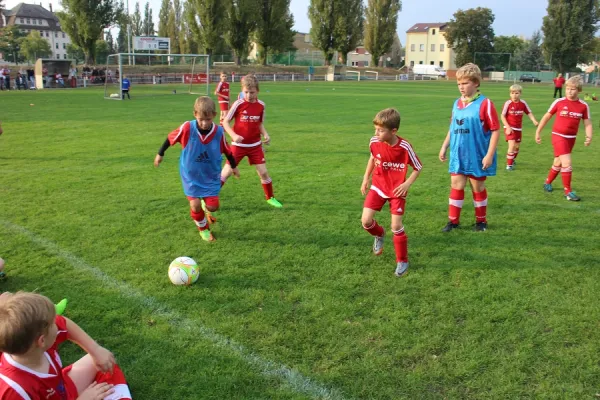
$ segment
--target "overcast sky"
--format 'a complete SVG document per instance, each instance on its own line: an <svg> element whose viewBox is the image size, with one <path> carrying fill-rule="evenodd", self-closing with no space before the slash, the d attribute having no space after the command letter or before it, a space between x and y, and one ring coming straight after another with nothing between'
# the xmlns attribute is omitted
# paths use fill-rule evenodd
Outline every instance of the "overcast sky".
<svg viewBox="0 0 600 400"><path fill-rule="evenodd" d="M515 35L529 38L535 30L541 29L542 19L546 14L547 0L431 0L427 1L411 0L404 0L398 20L398 30L400 39L403 44L406 40L406 32L414 23L446 22L450 20L457 9L466 9L478 7L484 7L491 8L495 16L494 29L496 35ZM310 29L310 22L307 15L309 0L291 0L291 8L295 22L294 29L300 32L308 33ZM149 0L156 26L157 26L161 0ZM11 8L23 1L16 0L5 0L6 8ZM42 4L45 8L49 8L49 0L43 0L33 1L28 0L24 2ZM129 0L130 12L134 12L135 0ZM59 9L60 1L52 1L54 10ZM142 13L146 0L142 0L140 4Z"/></svg>

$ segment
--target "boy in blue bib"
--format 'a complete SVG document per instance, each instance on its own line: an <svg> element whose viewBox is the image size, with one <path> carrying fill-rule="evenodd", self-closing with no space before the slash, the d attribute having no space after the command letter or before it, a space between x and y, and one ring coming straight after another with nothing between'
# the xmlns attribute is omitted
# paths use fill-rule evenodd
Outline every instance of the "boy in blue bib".
<svg viewBox="0 0 600 400"><path fill-rule="evenodd" d="M458 87L461 97L455 101L452 112L450 129L444 141L439 154L440 161L446 162L446 152L450 147L449 164L449 171L451 175L451 190L449 200L449 221L442 231L449 232L460 226L460 215L464 199L464 189L468 179L472 190L475 209L476 222L474 226L474 231L485 231L487 227L486 211L488 202L485 181L487 177L496 175L496 151L500 127L496 110L491 100L480 94L478 90L481 80L481 71L477 65L470 63L458 69L456 75Z"/></svg>
<svg viewBox="0 0 600 400"><path fill-rule="evenodd" d="M222 153L226 156L236 177L240 177L237 165L225 138L223 128L214 124L213 120L217 115L214 101L205 95L197 99L194 106L194 120L185 122L181 126L170 133L156 155L154 164L157 168L162 161L167 148L179 142L183 148L180 157L180 173L184 192L190 203L190 214L198 229L202 239L209 242L215 240L209 228L209 222L213 222L210 212L216 211L219 207L219 194L221 186Z"/></svg>

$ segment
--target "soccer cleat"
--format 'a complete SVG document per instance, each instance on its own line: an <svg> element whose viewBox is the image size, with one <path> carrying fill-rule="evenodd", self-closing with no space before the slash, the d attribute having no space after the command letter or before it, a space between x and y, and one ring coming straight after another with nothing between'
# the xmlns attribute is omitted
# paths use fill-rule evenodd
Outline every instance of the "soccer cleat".
<svg viewBox="0 0 600 400"><path fill-rule="evenodd" d="M409 264L408 262L403 262L401 261L397 263L397 266L395 272L394 271L395 276L400 277L406 274L408 270Z"/></svg>
<svg viewBox="0 0 600 400"><path fill-rule="evenodd" d="M582 199L575 194L576 193L572 191L565 195L565 198L570 201L579 201Z"/></svg>
<svg viewBox="0 0 600 400"><path fill-rule="evenodd" d="M6 273L2 271L0 271L0 281L5 280L7 277Z"/></svg>
<svg viewBox="0 0 600 400"><path fill-rule="evenodd" d="M62 299L59 303L55 304L55 308L57 316L58 315L63 315L67 306L68 302L69 301L65 298L66 299Z"/></svg>
<svg viewBox="0 0 600 400"><path fill-rule="evenodd" d="M203 230L199 230L199 233L203 241L212 242L216 240L209 229L205 229Z"/></svg>
<svg viewBox="0 0 600 400"><path fill-rule="evenodd" d="M442 232L450 232L455 229L459 228L460 225L458 224L454 224L450 220L444 228L442 228Z"/></svg>
<svg viewBox="0 0 600 400"><path fill-rule="evenodd" d="M283 206L278 200L273 197L271 197L271 198L267 200L267 203L272 206L278 208L282 208Z"/></svg>
<svg viewBox="0 0 600 400"><path fill-rule="evenodd" d="M487 230L487 223L485 222L478 222L474 225L473 230L478 232L482 232Z"/></svg>
<svg viewBox="0 0 600 400"><path fill-rule="evenodd" d="M373 253L377 256L382 254L384 246L384 236L376 236L374 240L373 249Z"/></svg>
<svg viewBox="0 0 600 400"><path fill-rule="evenodd" d="M510 165L507 165L506 168L507 171L513 171L514 169L514 167Z"/></svg>
<svg viewBox="0 0 600 400"><path fill-rule="evenodd" d="M548 192L549 193L553 191L552 185L547 183L545 183L543 187L545 192Z"/></svg>

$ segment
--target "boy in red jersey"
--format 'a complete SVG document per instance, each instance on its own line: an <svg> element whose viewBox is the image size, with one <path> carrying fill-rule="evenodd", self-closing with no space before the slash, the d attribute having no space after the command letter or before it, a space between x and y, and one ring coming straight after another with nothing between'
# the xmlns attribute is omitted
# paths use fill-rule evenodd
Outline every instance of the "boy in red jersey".
<svg viewBox="0 0 600 400"><path fill-rule="evenodd" d="M254 165L260 178L267 203L275 208L281 208L282 204L274 198L272 182L266 167L262 144L270 144L270 137L264 126L264 116L265 104L257 98L259 90L259 82L255 76L249 74L242 78L242 88L245 98L234 102L228 114L222 123L224 129L229 134L232 141L232 152L237 166L243 158L247 156L250 165ZM229 161L223 168L221 175L222 186L233 172ZM235 120L233 129L230 124L231 120Z"/></svg>
<svg viewBox="0 0 600 400"><path fill-rule="evenodd" d="M56 315L55 306L49 299L39 294L20 292L15 294L6 292L0 295L0 353L0 400L71 400L132 399L127 383L111 352L99 345L75 323L67 318ZM56 346L67 340L75 342L88 354L69 366L63 368Z"/></svg>
<svg viewBox="0 0 600 400"><path fill-rule="evenodd" d="M214 93L217 97L220 109L220 123L221 125L223 120L227 114L229 109L229 101L230 87L227 81L227 74L223 71L221 71L220 76L220 81L216 88Z"/></svg>
<svg viewBox="0 0 600 400"><path fill-rule="evenodd" d="M557 114L552 130L552 143L554 150L554 161L544 185L544 191L553 192L552 183L560 171L563 183L565 199L572 201L579 201L580 199L571 188L572 168L572 162L571 153L575 143L581 119L583 118L586 138L584 144L588 147L591 143L593 130L590 111L588 104L578 98L578 94L582 91L581 77L576 76L568 79L566 83L566 98L561 98L554 101L540 122L536 131L535 139L537 143L541 144L541 132L553 115Z"/></svg>
<svg viewBox="0 0 600 400"><path fill-rule="evenodd" d="M361 188L361 193L366 196L361 220L363 228L375 238L373 246L373 254L380 255L383 251L385 231L374 219L375 213L381 210L386 201L390 203L391 221L391 226L396 257L396 266L395 275L399 277L405 275L409 266L408 262L407 239L402 221L402 217L404 213L406 197L411 186L417 178L422 168L421 162L408 142L397 135L400 124L400 114L393 107L381 111L374 117L375 135L370 141L370 154ZM407 180L406 177L409 164L413 169ZM367 193L370 178L373 178L370 187Z"/></svg>
<svg viewBox="0 0 600 400"><path fill-rule="evenodd" d="M508 144L507 163L506 170L512 171L514 167L516 159L519 153L520 143L522 139L522 124L523 114L526 114L537 128L538 123L527 103L521 99L522 87L516 83L510 87L510 99L505 102L501 115L501 119L504 125L505 137Z"/></svg>

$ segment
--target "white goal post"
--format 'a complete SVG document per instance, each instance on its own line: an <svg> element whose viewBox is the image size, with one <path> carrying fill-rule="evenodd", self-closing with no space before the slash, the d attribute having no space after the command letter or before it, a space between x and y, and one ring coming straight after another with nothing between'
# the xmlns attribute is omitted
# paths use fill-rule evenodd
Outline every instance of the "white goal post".
<svg viewBox="0 0 600 400"><path fill-rule="evenodd" d="M347 70L346 73L347 74L356 74L357 76L357 81L360 81L361 74L360 71L351 70Z"/></svg>
<svg viewBox="0 0 600 400"><path fill-rule="evenodd" d="M93 77L94 81L99 81L104 84L104 99L121 100L130 97L121 91L124 77L130 82L129 96L133 97L153 96L167 94L186 94L209 95L210 76L209 72L210 60L209 55L201 54L167 54L145 53L116 53L108 56L106 67L98 72L99 76Z"/></svg>
<svg viewBox="0 0 600 400"><path fill-rule="evenodd" d="M374 74L375 76L375 80L378 80L378 75L380 74L376 71L368 71L368 70L364 72L365 76L365 79L367 79L367 74Z"/></svg>

